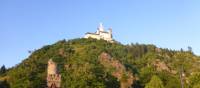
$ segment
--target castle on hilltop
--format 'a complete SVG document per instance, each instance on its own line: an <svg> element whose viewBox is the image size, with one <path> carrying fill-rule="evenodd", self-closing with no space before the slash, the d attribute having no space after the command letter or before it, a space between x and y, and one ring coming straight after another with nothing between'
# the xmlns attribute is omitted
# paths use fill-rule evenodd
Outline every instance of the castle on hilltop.
<svg viewBox="0 0 200 88"><path fill-rule="evenodd" d="M52 61L52 60L51 58L48 62L47 78L47 88L60 88L61 82L61 76L58 72L57 68L57 64L56 63Z"/></svg>
<svg viewBox="0 0 200 88"><path fill-rule="evenodd" d="M103 26L101 22L99 26L100 27L98 27L96 32L94 33L89 33L89 32L85 34L84 38L92 38L100 40L101 39L105 40L109 42L113 42L114 41L112 37L112 30L113 29L109 28L109 31L105 31Z"/></svg>

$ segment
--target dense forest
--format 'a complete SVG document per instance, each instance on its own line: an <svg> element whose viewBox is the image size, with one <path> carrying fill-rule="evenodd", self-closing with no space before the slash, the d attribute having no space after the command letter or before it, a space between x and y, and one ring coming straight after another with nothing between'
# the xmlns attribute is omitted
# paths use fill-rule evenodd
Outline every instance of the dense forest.
<svg viewBox="0 0 200 88"><path fill-rule="evenodd" d="M51 59L58 64L58 69L62 77L62 82L61 84L62 88L123 88L127 88L129 87L134 88L196 88L200 88L200 57L193 54L192 50L189 46L189 50L174 50L159 48L153 45L137 44L139 43L133 44L124 45L118 42L112 43L103 40L89 39L74 39L70 40L62 40L52 45L47 45L40 49L33 51L29 57L25 59L20 63L13 67L7 69L3 65L0 69L0 88L46 88L47 67L47 63L49 59ZM103 59L102 54L103 53L109 56L105 58L112 58L111 62ZM117 63L120 66L116 66L111 67L113 63ZM121 73L120 77L113 74ZM130 86L127 87L126 84Z"/></svg>

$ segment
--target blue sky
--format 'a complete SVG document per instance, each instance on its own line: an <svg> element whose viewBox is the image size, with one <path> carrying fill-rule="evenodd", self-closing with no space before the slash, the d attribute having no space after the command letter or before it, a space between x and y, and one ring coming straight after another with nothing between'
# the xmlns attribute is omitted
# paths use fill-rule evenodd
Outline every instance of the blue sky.
<svg viewBox="0 0 200 88"><path fill-rule="evenodd" d="M155 44L156 46L166 48L175 49L180 50L178 49L182 48L186 50L188 46L192 47L195 54L200 55L200 43L199 39L200 35L200 0L0 0L0 66L4 64L8 67L14 66L29 56L28 50L38 49L45 45L52 44L59 40L66 39L70 39L83 37L86 32L95 32L99 22L103 22L105 28L112 27L113 31L114 38L124 44L133 43Z"/></svg>

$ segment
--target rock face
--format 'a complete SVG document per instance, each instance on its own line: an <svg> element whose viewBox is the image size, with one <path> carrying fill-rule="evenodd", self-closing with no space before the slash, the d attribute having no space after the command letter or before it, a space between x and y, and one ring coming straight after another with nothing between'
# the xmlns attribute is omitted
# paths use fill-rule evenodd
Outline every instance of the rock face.
<svg viewBox="0 0 200 88"><path fill-rule="evenodd" d="M156 59L153 63L153 65L156 69L158 71L165 71L169 72L173 74L174 74L178 73L174 70L171 70L167 65L167 64L159 59Z"/></svg>
<svg viewBox="0 0 200 88"><path fill-rule="evenodd" d="M157 71L166 71L170 72L170 70L168 66L163 62L158 59L155 59L157 60L153 62L153 65L156 67Z"/></svg>
<svg viewBox="0 0 200 88"><path fill-rule="evenodd" d="M105 68L107 70L111 71L112 76L116 77L120 83L120 88L130 88L133 84L135 80L135 77L134 77L132 72L131 71L127 71L124 65L120 63L120 61L113 59L110 55L106 53L102 53L99 58L100 62Z"/></svg>
<svg viewBox="0 0 200 88"><path fill-rule="evenodd" d="M47 78L47 87L50 88L60 88L61 80L61 76L58 72L57 68L57 64L56 63L52 61L52 60L51 58L48 62Z"/></svg>

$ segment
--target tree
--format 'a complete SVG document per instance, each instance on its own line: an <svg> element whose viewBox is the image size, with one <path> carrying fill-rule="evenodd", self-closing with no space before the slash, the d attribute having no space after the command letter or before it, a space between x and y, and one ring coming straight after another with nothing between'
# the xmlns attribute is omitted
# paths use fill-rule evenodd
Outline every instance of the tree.
<svg viewBox="0 0 200 88"><path fill-rule="evenodd" d="M181 48L180 52L184 52L185 51Z"/></svg>
<svg viewBox="0 0 200 88"><path fill-rule="evenodd" d="M188 46L188 51L191 52L192 52L192 47L190 46Z"/></svg>
<svg viewBox="0 0 200 88"><path fill-rule="evenodd" d="M164 88L163 83L159 77L155 75L153 76L152 77L149 83L146 84L145 88Z"/></svg>
<svg viewBox="0 0 200 88"><path fill-rule="evenodd" d="M4 64L0 69L0 74L4 74L6 72L6 68Z"/></svg>

